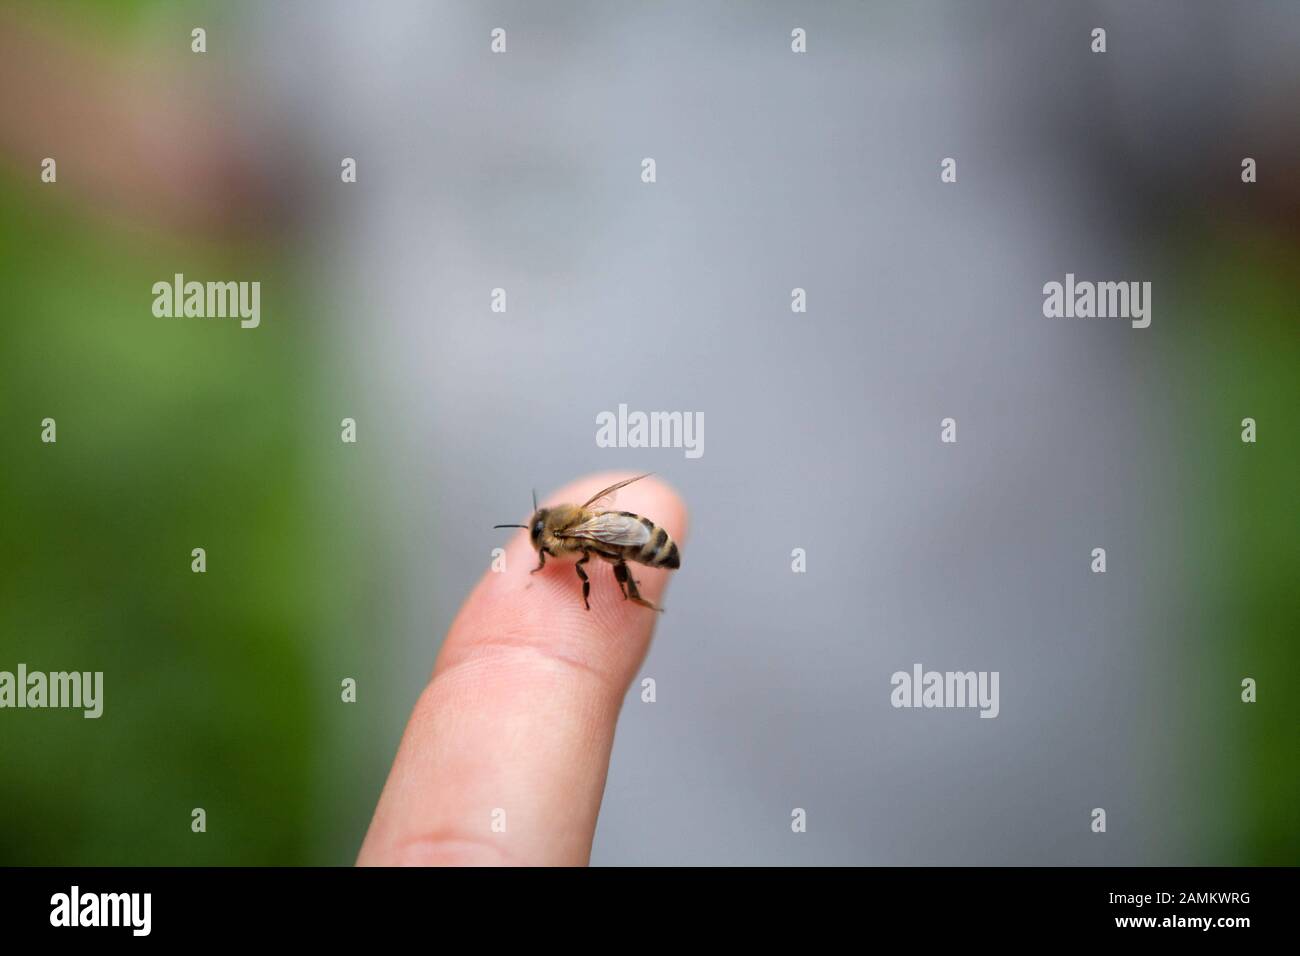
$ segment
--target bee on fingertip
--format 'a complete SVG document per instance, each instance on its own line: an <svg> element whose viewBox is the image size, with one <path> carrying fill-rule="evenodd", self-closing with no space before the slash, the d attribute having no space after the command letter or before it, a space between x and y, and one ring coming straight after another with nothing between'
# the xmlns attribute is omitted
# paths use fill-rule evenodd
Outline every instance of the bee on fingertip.
<svg viewBox="0 0 1300 956"><path fill-rule="evenodd" d="M615 578L625 599L656 611L663 611L641 596L627 563L632 562L655 568L675 570L680 567L680 549L665 530L646 517L625 511L604 510L603 505L620 489L649 475L639 475L607 487L581 505L564 504L546 508L538 507L534 491L534 512L527 525L502 523L494 528L523 528L528 531L532 547L538 552L539 564L529 573L535 573L544 567L548 556L555 559L577 558L575 569L581 582L584 605L589 611L590 580L584 566L594 556L612 564Z"/></svg>

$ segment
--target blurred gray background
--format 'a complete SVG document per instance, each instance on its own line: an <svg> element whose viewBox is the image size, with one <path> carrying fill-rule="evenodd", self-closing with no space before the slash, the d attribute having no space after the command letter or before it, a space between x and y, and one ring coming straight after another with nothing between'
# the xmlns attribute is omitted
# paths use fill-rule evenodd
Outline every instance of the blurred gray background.
<svg viewBox="0 0 1300 956"><path fill-rule="evenodd" d="M1274 189L1294 154L1300 11L1294 4L1143 3L593 3L329 3L237 8L230 18L252 53L241 96L291 148L268 159L307 215L301 277L334 332L355 415L380 492L364 506L392 543L370 632L355 636L384 690L384 731L360 772L374 796L448 624L502 538L489 526L525 515L529 494L610 467L654 471L682 491L693 523L644 674L657 680L658 703L644 705L634 684L622 716L592 862L602 864L1165 864L1235 862L1244 840L1228 715L1239 707L1232 632L1214 630L1213 532L1198 523L1232 499L1199 466L1238 453L1239 406L1205 407L1202 375L1186 375L1188 349L1250 317L1220 313L1211 327L1196 283L1225 216L1243 229L1265 229L1269 210L1238 178L1242 156L1256 157ZM889 676L918 662L933 670L999 670L1001 715L891 709ZM1087 279L1152 281L1153 324L1043 318L1041 286L1070 272ZM596 448L595 416L618 408L703 412L706 451ZM338 160L358 159L359 184L340 189ZM1107 808L1108 834L1089 832L1091 807ZM958 444L939 443L940 419L958 420ZM489 52L490 29L507 29L509 53ZM1090 574L1090 551L1107 548L1109 573ZM958 183L939 182L942 158L958 159ZM1108 53L1090 52L1092 27L1108 29ZM808 313L791 314L791 288L807 289ZM492 288L508 290L509 312L489 311ZM807 809L808 833L791 833L791 808ZM657 160L657 184L640 182L641 158ZM792 28L807 30L808 53L790 52ZM791 573L794 547L807 549L807 574Z"/></svg>

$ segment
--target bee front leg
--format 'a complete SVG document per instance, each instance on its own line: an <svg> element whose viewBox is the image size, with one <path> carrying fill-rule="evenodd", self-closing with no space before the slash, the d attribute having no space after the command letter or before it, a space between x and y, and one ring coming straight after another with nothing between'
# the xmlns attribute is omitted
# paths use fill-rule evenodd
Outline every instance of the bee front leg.
<svg viewBox="0 0 1300 956"><path fill-rule="evenodd" d="M543 569L547 552L543 549L538 551L539 561L538 566L530 571L530 574L534 574Z"/></svg>
<svg viewBox="0 0 1300 956"><path fill-rule="evenodd" d="M590 582L587 574L582 566L589 561L591 555L589 551L583 551L583 557L576 562L575 567L577 573L582 582L583 598L586 609L590 610L588 598L590 590Z"/></svg>
<svg viewBox="0 0 1300 956"><path fill-rule="evenodd" d="M632 578L626 563L620 562L614 566L615 576L624 592L625 598L652 610L662 612L662 609L642 597L639 593L637 582Z"/></svg>

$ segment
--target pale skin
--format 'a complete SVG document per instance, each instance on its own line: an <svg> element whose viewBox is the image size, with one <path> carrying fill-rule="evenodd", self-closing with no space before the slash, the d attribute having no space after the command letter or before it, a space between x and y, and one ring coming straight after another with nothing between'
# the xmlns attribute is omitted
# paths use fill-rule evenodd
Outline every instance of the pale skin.
<svg viewBox="0 0 1300 956"><path fill-rule="evenodd" d="M584 865L588 863L617 721L623 699L645 656L660 615L623 598L609 565L591 561L591 611L585 610L572 561L549 560L535 575L536 556L523 529L509 533L504 573L487 571L462 607L443 644L430 681L416 703L357 861L358 865ZM650 516L681 544L686 534L686 507L669 487L652 476L619 490L614 507ZM604 473L584 478L548 496L544 504L578 503L632 473ZM671 572L634 565L631 570L646 598L658 605ZM505 832L493 832L494 810L504 810ZM526 516L485 516L485 529L496 520L526 520Z"/></svg>

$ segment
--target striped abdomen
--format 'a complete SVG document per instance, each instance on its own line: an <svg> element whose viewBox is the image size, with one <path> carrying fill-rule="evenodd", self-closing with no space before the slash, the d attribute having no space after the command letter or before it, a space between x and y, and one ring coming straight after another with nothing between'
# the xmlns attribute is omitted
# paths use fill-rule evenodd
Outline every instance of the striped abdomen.
<svg viewBox="0 0 1300 956"><path fill-rule="evenodd" d="M622 516L633 519L643 525L648 533L648 539L641 545L621 546L620 551L624 560L637 562L651 567L673 569L680 568L680 555L677 545L663 528L655 524L648 518L628 512L618 512Z"/></svg>

